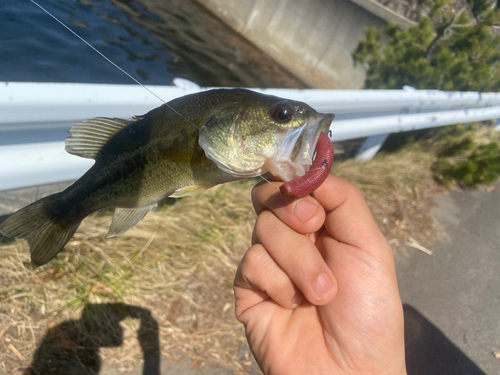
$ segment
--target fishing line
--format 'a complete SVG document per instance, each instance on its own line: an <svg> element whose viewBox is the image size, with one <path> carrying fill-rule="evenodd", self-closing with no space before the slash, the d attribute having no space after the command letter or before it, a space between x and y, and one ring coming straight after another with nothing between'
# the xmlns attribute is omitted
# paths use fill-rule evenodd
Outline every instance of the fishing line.
<svg viewBox="0 0 500 375"><path fill-rule="evenodd" d="M158 99L163 103L170 109L179 116L193 126L199 130L201 129L177 111L167 103L160 97L123 69L107 57L88 42L82 37L65 24L55 16L35 1L33 0L29 0L34 4L64 27L88 46L97 53L108 62L146 90Z"/></svg>
<svg viewBox="0 0 500 375"><path fill-rule="evenodd" d="M279 189L280 187L280 186L274 183L267 179L262 175L259 175L259 177L263 180Z"/></svg>

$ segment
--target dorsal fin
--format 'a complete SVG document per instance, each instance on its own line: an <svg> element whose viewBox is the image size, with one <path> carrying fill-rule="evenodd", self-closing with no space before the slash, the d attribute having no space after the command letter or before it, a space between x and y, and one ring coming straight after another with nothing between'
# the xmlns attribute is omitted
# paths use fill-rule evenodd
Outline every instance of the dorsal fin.
<svg viewBox="0 0 500 375"><path fill-rule="evenodd" d="M65 140L65 148L67 152L85 158L95 159L96 156L105 143L115 134L136 119L129 121L117 118L110 118L98 117L91 119L85 120L71 127L69 131L72 135Z"/></svg>

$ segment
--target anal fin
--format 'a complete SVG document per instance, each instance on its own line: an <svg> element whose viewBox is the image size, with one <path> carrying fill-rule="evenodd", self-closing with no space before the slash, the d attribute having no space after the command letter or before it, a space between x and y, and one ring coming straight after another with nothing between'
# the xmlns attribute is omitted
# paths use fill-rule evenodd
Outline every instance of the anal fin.
<svg viewBox="0 0 500 375"><path fill-rule="evenodd" d="M133 208L124 208L116 207L114 213L109 231L106 238L116 237L124 233L134 226L141 220L145 217L146 214L155 210L157 204L153 204L155 205Z"/></svg>

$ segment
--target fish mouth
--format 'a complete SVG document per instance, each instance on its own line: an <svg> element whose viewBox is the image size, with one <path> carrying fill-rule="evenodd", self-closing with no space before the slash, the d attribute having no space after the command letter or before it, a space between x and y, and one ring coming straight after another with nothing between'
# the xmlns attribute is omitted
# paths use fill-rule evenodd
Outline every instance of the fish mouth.
<svg viewBox="0 0 500 375"><path fill-rule="evenodd" d="M289 181L302 176L308 171L313 159L318 139L321 132L328 134L331 124L335 116L332 114L318 114L311 117L302 127L298 128L290 129L284 134L277 136L277 141L278 147L273 156L266 161L265 165L270 172L284 181Z"/></svg>

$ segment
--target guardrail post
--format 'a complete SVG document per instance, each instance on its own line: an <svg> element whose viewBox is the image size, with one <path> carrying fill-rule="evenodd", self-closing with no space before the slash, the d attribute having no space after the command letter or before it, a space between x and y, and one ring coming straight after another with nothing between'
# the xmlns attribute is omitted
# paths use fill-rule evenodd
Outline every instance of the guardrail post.
<svg viewBox="0 0 500 375"><path fill-rule="evenodd" d="M376 135L368 137L358 151L355 158L359 160L369 160L373 158L382 146L385 141L390 134L379 134L381 135Z"/></svg>

